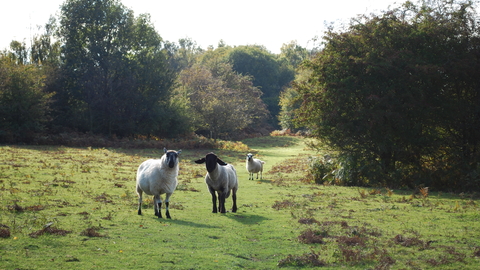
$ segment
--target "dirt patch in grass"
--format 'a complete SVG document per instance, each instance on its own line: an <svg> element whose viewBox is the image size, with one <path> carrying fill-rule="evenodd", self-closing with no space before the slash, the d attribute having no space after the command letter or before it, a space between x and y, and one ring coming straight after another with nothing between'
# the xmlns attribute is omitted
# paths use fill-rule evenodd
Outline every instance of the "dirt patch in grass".
<svg viewBox="0 0 480 270"><path fill-rule="evenodd" d="M30 233L29 236L33 238L37 238L37 237L42 235L46 233L53 235L57 235L64 236L69 233L71 233L71 231L60 229L59 229L55 227L46 227L46 228Z"/></svg>
<svg viewBox="0 0 480 270"><path fill-rule="evenodd" d="M400 234L397 234L393 239L394 243L397 244L407 247L415 246L419 246L423 249L427 249L430 248L431 241L423 241L416 237L406 237Z"/></svg>
<svg viewBox="0 0 480 270"><path fill-rule="evenodd" d="M9 226L2 224L0 224L0 238L9 238L11 234L10 235L10 230Z"/></svg>
<svg viewBox="0 0 480 270"><path fill-rule="evenodd" d="M426 260L427 263L433 266L439 266L449 264L456 262L460 262L465 263L466 255L462 253L455 251L457 250L453 247L446 247L445 249L445 253L441 255L437 258L431 258Z"/></svg>
<svg viewBox="0 0 480 270"><path fill-rule="evenodd" d="M329 235L326 231L322 231L316 230L308 229L304 231L298 236L298 240L302 243L307 244L319 243L317 244L323 244L325 243L323 239Z"/></svg>
<svg viewBox="0 0 480 270"><path fill-rule="evenodd" d="M113 200L110 199L108 194L104 193L101 194L93 199L97 202L105 203L105 204L109 203L113 203Z"/></svg>
<svg viewBox="0 0 480 270"><path fill-rule="evenodd" d="M91 227L86 229L79 235L91 237L105 237L105 235L100 234L97 230L99 229L96 227Z"/></svg>
<svg viewBox="0 0 480 270"><path fill-rule="evenodd" d="M30 211L39 211L44 210L44 206L40 205L35 205L24 207L21 206L16 203L13 205L9 205L8 208L9 211L19 212Z"/></svg>
<svg viewBox="0 0 480 270"><path fill-rule="evenodd" d="M299 223L304 224L319 224L321 223L314 218L300 218L298 221Z"/></svg>
<svg viewBox="0 0 480 270"><path fill-rule="evenodd" d="M351 246L358 246L365 247L366 245L365 243L366 239L358 237L359 236L350 237L344 236L340 236L337 238L337 242L342 245Z"/></svg>
<svg viewBox="0 0 480 270"><path fill-rule="evenodd" d="M476 247L473 254L474 257L480 257L480 247Z"/></svg>
<svg viewBox="0 0 480 270"><path fill-rule="evenodd" d="M320 260L320 255L312 250L312 252L311 253L307 253L299 256L292 255L288 255L285 259L280 260L278 264L279 267L318 267L325 266L327 265L324 260Z"/></svg>
<svg viewBox="0 0 480 270"><path fill-rule="evenodd" d="M300 207L299 206L301 205L298 203L294 202L290 200L286 200L282 201L274 201L276 202L272 205L272 209L273 208L277 210L288 208Z"/></svg>

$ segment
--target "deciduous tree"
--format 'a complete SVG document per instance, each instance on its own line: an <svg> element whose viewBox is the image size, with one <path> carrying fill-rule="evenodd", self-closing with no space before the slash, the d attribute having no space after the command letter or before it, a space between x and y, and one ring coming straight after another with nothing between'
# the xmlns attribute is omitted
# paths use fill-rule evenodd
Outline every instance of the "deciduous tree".
<svg viewBox="0 0 480 270"><path fill-rule="evenodd" d="M169 126L164 126L172 121L173 110L169 115L169 99L174 79L173 73L169 71L161 37L155 30L148 15L134 16L133 11L126 8L116 0L66 0L61 9L58 36L62 44L62 83L56 91L58 119L61 125L67 125L82 131L123 136L135 134L156 135L168 135Z"/></svg>
<svg viewBox="0 0 480 270"><path fill-rule="evenodd" d="M278 125L276 120L280 110L279 105L279 97L283 87L287 86L294 77L294 70L287 65L283 65L283 62L278 60L276 56L269 52L264 47L258 46L238 46L228 51L226 58L229 63L232 63L234 70L241 74L253 76L253 84L260 89L263 93L262 99L267 106L270 113L273 117L270 122L272 126L277 127Z"/></svg>
<svg viewBox="0 0 480 270"><path fill-rule="evenodd" d="M233 71L231 65L224 63L218 63L209 67L201 65L195 65L190 68L185 70L180 74L180 78L182 93L188 100L192 112L191 116L195 119L197 129L209 131L212 137L216 139L220 136L227 136L231 134L256 123L261 123L268 113L260 97L261 93L258 88L254 87L249 76L241 75Z"/></svg>
<svg viewBox="0 0 480 270"><path fill-rule="evenodd" d="M22 142L30 142L34 137L35 133L44 131L45 126L49 120L49 104L52 95L44 92L44 85L45 77L40 69L33 65L26 65L17 63L18 58L14 59L4 55L0 54L0 141L9 143Z"/></svg>
<svg viewBox="0 0 480 270"><path fill-rule="evenodd" d="M342 152L347 169L351 172L348 182L352 184L383 184L392 186L425 184L442 188L452 187L473 186L479 188L479 178L471 179L464 176L459 180L458 168L448 169L452 163L467 169L463 173L472 176L479 168L480 154L478 150L480 114L479 67L480 61L479 30L472 3L468 1L429 1L415 5L409 1L400 8L389 11L381 15L364 16L354 20L346 32L330 31L326 34L324 48L316 57L305 65L306 69L312 72L307 81L296 83L295 88L300 94L303 103L297 114L300 123L309 126L316 137L325 139L329 144ZM455 176L456 180L448 179L447 175Z"/></svg>

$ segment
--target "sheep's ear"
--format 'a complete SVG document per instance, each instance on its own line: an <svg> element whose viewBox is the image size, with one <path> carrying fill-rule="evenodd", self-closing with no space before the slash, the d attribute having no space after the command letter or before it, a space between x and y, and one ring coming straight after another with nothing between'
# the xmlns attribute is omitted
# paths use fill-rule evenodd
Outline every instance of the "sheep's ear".
<svg viewBox="0 0 480 270"><path fill-rule="evenodd" d="M224 166L228 164L226 163L221 160L217 158L217 162L218 164Z"/></svg>
<svg viewBox="0 0 480 270"><path fill-rule="evenodd" d="M181 154L182 150L178 150L177 153L177 154Z"/></svg>
<svg viewBox="0 0 480 270"><path fill-rule="evenodd" d="M164 146L164 152L167 153L167 150Z"/></svg>
<svg viewBox="0 0 480 270"><path fill-rule="evenodd" d="M205 158L204 158L194 161L195 163L200 164L205 163Z"/></svg>

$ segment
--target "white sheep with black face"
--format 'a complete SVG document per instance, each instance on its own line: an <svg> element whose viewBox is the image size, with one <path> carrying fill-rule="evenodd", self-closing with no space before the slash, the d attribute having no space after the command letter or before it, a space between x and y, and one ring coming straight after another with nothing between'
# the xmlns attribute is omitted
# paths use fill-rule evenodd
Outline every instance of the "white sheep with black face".
<svg viewBox="0 0 480 270"><path fill-rule="evenodd" d="M165 202L166 212L166 217L171 219L169 212L169 200L177 186L178 182L177 178L179 170L179 162L178 157L181 151L168 150L164 148L165 154L159 159L150 159L142 163L137 170L136 185L136 191L138 195L138 215L142 214L141 208L142 202L142 194L153 195L154 201L154 207L155 215L162 219L161 211L162 199L159 195L166 194Z"/></svg>
<svg viewBox="0 0 480 270"><path fill-rule="evenodd" d="M261 160L253 158L254 155L250 153L248 155L247 153L246 164L246 168L249 173L249 180L254 180L254 173L257 173L257 178L258 180L258 175L260 172L260 179L263 179L263 164L265 164L265 162Z"/></svg>
<svg viewBox="0 0 480 270"><path fill-rule="evenodd" d="M200 164L206 163L207 173L205 177L205 181L212 196L213 213L217 213L217 207L216 203L217 199L215 192L217 192L219 202L218 211L222 213L226 213L225 202L226 198L228 198L231 192L233 203L232 212L237 212L236 193L238 189L238 181L236 171L233 165L225 163L212 153L208 153L206 157L196 160L195 163Z"/></svg>

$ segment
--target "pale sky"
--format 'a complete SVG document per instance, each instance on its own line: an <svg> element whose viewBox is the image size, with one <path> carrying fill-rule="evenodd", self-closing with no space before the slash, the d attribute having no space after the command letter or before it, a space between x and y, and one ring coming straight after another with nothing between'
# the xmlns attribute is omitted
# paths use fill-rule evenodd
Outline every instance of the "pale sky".
<svg viewBox="0 0 480 270"><path fill-rule="evenodd" d="M349 19L359 14L380 13L407 0L297 0L293 1L265 0L242 0L236 1L216 0L120 0L126 7L133 10L136 16L143 13L149 13L156 30L164 40L176 42L181 38L190 38L205 50L210 45L216 47L221 39L228 45L236 46L241 45L263 45L273 53L279 53L282 44L296 41L300 46L309 47L313 44L312 39L317 36L322 36L325 24L333 22L337 24L348 23ZM13 0L0 3L0 50L8 48L11 40L25 41L28 47L31 39L38 31L38 26L42 27L47 23L50 16L58 13L65 0Z"/></svg>

